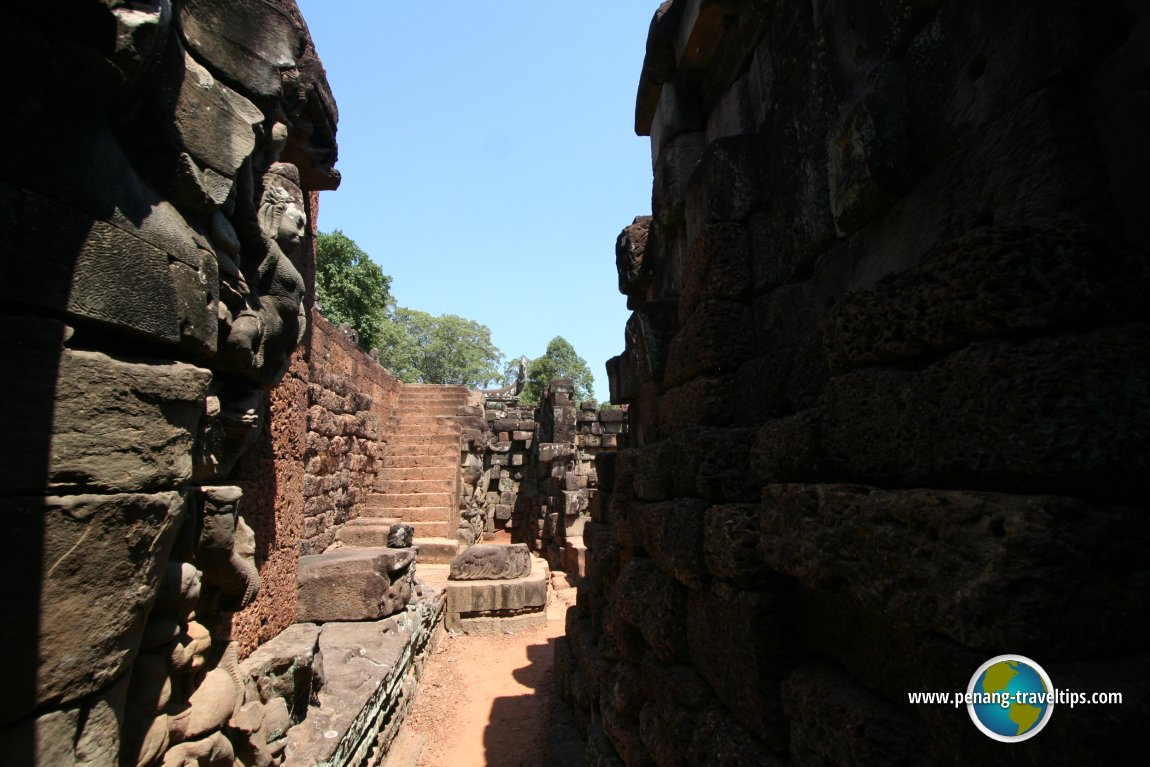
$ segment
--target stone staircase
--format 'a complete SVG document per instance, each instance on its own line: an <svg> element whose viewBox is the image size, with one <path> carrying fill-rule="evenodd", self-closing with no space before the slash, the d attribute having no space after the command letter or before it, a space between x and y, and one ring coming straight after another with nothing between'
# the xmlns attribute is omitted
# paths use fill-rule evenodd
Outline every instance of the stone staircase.
<svg viewBox="0 0 1150 767"><path fill-rule="evenodd" d="M387 443L374 490L360 511L360 517L341 529L340 540L349 545L385 545L387 531L392 523L402 522L413 526L420 562L450 561L459 548L456 536L459 520L458 497L459 491L460 425L453 420L459 406L467 405L468 389L462 386L421 385L405 384L385 430Z"/></svg>

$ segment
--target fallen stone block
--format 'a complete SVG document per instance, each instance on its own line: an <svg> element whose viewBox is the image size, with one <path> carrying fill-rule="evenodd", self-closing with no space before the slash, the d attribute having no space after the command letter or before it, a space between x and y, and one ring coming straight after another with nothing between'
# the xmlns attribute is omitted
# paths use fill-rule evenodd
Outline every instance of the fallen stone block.
<svg viewBox="0 0 1150 767"><path fill-rule="evenodd" d="M404 591L410 596L410 582L407 578L408 570L415 557L414 548L362 548L300 557L299 566L299 604L296 622L313 622L375 620L394 613L405 604Z"/></svg>

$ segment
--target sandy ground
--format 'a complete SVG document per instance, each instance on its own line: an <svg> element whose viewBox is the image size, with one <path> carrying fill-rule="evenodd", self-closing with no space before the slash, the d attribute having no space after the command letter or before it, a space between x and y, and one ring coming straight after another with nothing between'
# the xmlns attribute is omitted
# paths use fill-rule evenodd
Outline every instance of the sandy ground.
<svg viewBox="0 0 1150 767"><path fill-rule="evenodd" d="M533 767L584 763L580 739L558 710L552 671L555 639L563 635L566 607L574 602L574 589L564 589L552 593L547 624L513 634L478 636L445 634L428 662L413 706L403 727L427 740L416 764L421 767ZM562 574L557 574L552 581L563 587Z"/></svg>

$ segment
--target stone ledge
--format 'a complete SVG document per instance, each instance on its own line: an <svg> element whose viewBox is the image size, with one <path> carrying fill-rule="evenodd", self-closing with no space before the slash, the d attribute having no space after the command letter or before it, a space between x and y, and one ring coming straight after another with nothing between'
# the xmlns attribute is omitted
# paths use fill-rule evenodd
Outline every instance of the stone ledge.
<svg viewBox="0 0 1150 767"><path fill-rule="evenodd" d="M317 639L316 666L322 665L324 682L315 695L318 704L309 706L306 717L287 732L288 743L283 767L338 767L381 764L412 703L416 684L430 650L444 605L442 597L411 602L403 612L380 621L364 623L329 623L322 626Z"/></svg>

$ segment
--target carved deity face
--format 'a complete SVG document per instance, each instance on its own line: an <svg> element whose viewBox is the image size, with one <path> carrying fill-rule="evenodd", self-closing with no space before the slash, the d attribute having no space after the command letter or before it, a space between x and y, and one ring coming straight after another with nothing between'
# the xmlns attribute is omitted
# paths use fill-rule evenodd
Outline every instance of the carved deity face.
<svg viewBox="0 0 1150 767"><path fill-rule="evenodd" d="M306 215L302 207L293 201L287 204L279 218L279 222L275 236L276 241L285 254L291 254L297 249L306 231Z"/></svg>

